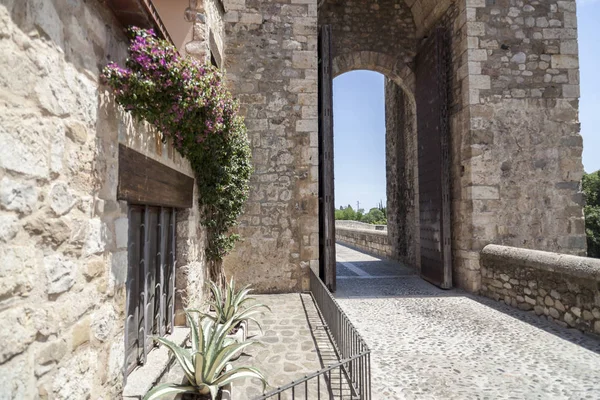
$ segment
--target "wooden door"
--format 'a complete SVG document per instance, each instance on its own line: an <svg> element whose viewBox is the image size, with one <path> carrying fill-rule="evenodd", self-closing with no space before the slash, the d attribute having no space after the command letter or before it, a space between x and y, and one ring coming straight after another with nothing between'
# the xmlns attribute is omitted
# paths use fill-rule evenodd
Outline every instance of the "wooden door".
<svg viewBox="0 0 600 400"><path fill-rule="evenodd" d="M448 114L449 100L449 63L450 50L447 30L439 27L421 46L416 61L416 85L419 191L420 242L421 250L421 274L423 278L442 288L450 288L452 284L452 269L450 215L450 163L449 140L450 131Z"/></svg>
<svg viewBox="0 0 600 400"><path fill-rule="evenodd" d="M323 25L319 33L319 169L319 222L320 242L319 246L320 266L319 276L332 293L336 290L335 226L334 215L335 211L334 200L334 172L333 149L333 103L331 43L331 25Z"/></svg>

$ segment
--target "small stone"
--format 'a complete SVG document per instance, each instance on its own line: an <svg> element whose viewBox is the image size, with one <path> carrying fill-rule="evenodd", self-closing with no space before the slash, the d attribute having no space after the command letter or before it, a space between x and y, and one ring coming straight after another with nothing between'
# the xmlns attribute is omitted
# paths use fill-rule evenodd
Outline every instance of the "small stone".
<svg viewBox="0 0 600 400"><path fill-rule="evenodd" d="M559 311L564 312L566 310L564 306L561 302L560 300L555 300L554 305Z"/></svg>
<svg viewBox="0 0 600 400"><path fill-rule="evenodd" d="M541 288L539 290L539 295L543 297L547 295L548 292L545 289Z"/></svg>
<svg viewBox="0 0 600 400"><path fill-rule="evenodd" d="M600 334L600 321L596 321L594 324L594 330L595 332Z"/></svg>
<svg viewBox="0 0 600 400"><path fill-rule="evenodd" d="M520 296L517 296L516 298L517 302L521 303L525 301L524 297Z"/></svg>
<svg viewBox="0 0 600 400"><path fill-rule="evenodd" d="M574 314L577 317L581 317L581 309L577 307L571 307L570 310L570 312Z"/></svg>
<svg viewBox="0 0 600 400"><path fill-rule="evenodd" d="M87 279L91 279L99 276L104 272L105 268L105 262L101 259L93 259L89 261L88 262L84 271L84 275Z"/></svg>
<svg viewBox="0 0 600 400"><path fill-rule="evenodd" d="M520 282L516 279L510 279L509 282L511 285L518 285L519 283Z"/></svg>
<svg viewBox="0 0 600 400"><path fill-rule="evenodd" d="M90 317L88 316L83 319L74 325L72 329L71 340L71 346L73 350L85 343L89 341L90 337Z"/></svg>
<svg viewBox="0 0 600 400"><path fill-rule="evenodd" d="M82 144L86 142L88 137L87 130L84 125L77 121L69 121L66 125L66 136L74 142L77 143Z"/></svg>
<svg viewBox="0 0 600 400"><path fill-rule="evenodd" d="M503 281L508 282L510 278L509 277L509 276L505 274L501 274L500 277Z"/></svg>
<svg viewBox="0 0 600 400"><path fill-rule="evenodd" d="M537 305L535 306L534 307L534 311L537 315L541 315L544 314L544 307Z"/></svg>
<svg viewBox="0 0 600 400"><path fill-rule="evenodd" d="M50 294L56 294L64 292L70 289L73 285L75 281L75 274L76 266L73 262L63 259L62 255L56 254L44 258L44 265L46 273L47 283L47 292Z"/></svg>
<svg viewBox="0 0 600 400"><path fill-rule="evenodd" d="M532 305L536 305L537 304L536 300L528 296L525 296L525 301L530 304Z"/></svg>
<svg viewBox="0 0 600 400"><path fill-rule="evenodd" d="M593 315L590 311L586 310L583 310L583 318L585 321L589 321L594 319Z"/></svg>
<svg viewBox="0 0 600 400"><path fill-rule="evenodd" d="M528 311L532 310L533 306L531 304L527 303L521 303L517 305L520 310Z"/></svg>
<svg viewBox="0 0 600 400"><path fill-rule="evenodd" d="M512 289L512 285L509 283L504 283L503 287L507 289Z"/></svg>
<svg viewBox="0 0 600 400"><path fill-rule="evenodd" d="M548 306L552 306L554 305L554 301L553 300L550 296L546 296L544 300L544 304L546 304Z"/></svg>
<svg viewBox="0 0 600 400"><path fill-rule="evenodd" d="M16 236L19 226L17 217L14 215L2 215L0 218L0 241L5 242L9 241Z"/></svg>
<svg viewBox="0 0 600 400"><path fill-rule="evenodd" d="M67 351L67 345L65 340L62 339L53 341L47 344L40 350L36 356L36 362L43 365L50 363L54 363L60 361Z"/></svg>
<svg viewBox="0 0 600 400"><path fill-rule="evenodd" d="M72 208L74 204L73 199L70 193L66 184L62 182L54 184L50 192L50 204L51 208L58 217L65 214Z"/></svg>
<svg viewBox="0 0 600 400"><path fill-rule="evenodd" d="M567 312L564 316L564 321L570 326L574 326L575 324L575 317L573 317L573 315Z"/></svg>
<svg viewBox="0 0 600 400"><path fill-rule="evenodd" d="M0 365L12 357L25 351L29 345L34 341L37 333L29 310L22 307L14 307L0 313L0 319L3 323L0 327L0 343L3 343L0 347Z"/></svg>
<svg viewBox="0 0 600 400"><path fill-rule="evenodd" d="M512 62L519 64L524 64L526 61L526 54L523 52L518 52L520 53L516 53L511 59L511 63Z"/></svg>
<svg viewBox="0 0 600 400"><path fill-rule="evenodd" d="M594 308L592 311L592 313L594 317L594 318L599 319L600 319L600 309L598 308Z"/></svg>
<svg viewBox="0 0 600 400"><path fill-rule="evenodd" d="M560 295L556 290L552 289L550 293L551 296L555 299L560 299L561 297Z"/></svg>
<svg viewBox="0 0 600 400"><path fill-rule="evenodd" d="M549 308L549 315L556 319L558 319L560 317L560 313L554 308Z"/></svg>
<svg viewBox="0 0 600 400"><path fill-rule="evenodd" d="M0 206L8 210L16 211L25 214L29 214L35 210L38 197L38 191L33 183L13 180L5 177L0 182Z"/></svg>

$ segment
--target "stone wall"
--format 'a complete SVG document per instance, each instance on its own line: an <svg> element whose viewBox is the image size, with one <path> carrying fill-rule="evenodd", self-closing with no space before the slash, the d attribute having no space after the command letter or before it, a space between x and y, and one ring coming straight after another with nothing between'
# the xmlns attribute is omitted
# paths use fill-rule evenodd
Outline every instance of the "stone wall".
<svg viewBox="0 0 600 400"><path fill-rule="evenodd" d="M317 0L307 0L291 3L287 0L260 1L252 0L226 1L225 28L225 53L228 83L239 100L245 117L253 154L254 173L251 179L251 192L238 228L243 240L224 261L226 273L245 283L252 284L259 292L278 292L299 291L308 288L308 266L318 267L319 247L318 222L318 144L317 57Z"/></svg>
<svg viewBox="0 0 600 400"><path fill-rule="evenodd" d="M470 117L464 142L463 175L470 177L471 185L462 188L461 195L472 198L473 217L464 227L470 231L472 238L463 248L471 248L473 276L478 273L475 253L490 243L580 255L585 254L585 239L582 209L583 201L579 186L583 171L581 161L582 141L579 134L578 113L579 82L575 1L499 1L467 0L467 20L468 60L465 85Z"/></svg>
<svg viewBox="0 0 600 400"><path fill-rule="evenodd" d="M369 254L388 259L392 258L392 248L389 243L388 238L388 233L380 231L351 228L346 228L336 227L336 242L342 244L355 248Z"/></svg>
<svg viewBox="0 0 600 400"><path fill-rule="evenodd" d="M411 104L410 97L400 86L387 77L385 83L386 152L386 186L389 238L391 249L391 258L409 265L417 265L417 249L419 245L418 218L418 204L416 197L418 190L416 132L415 105Z"/></svg>
<svg viewBox="0 0 600 400"><path fill-rule="evenodd" d="M4 149L0 158L0 297L0 375L3 379L0 396L5 399L54 398L58 399L119 398L123 386L125 305L126 297L128 222L126 203L116 199L118 168L118 144L122 143L188 175L192 174L190 167L171 147L162 144L159 134L147 126L134 122L118 108L99 78L100 69L110 60L123 62L127 52L127 42L118 23L107 9L95 1L30 0L1 2L0 8L0 104L0 147ZM177 224L178 246L177 283L180 299L199 306L205 271L203 267L203 233L198 222L197 209L180 212Z"/></svg>
<svg viewBox="0 0 600 400"><path fill-rule="evenodd" d="M566 327L572 327L588 332L600 333L600 260L554 253L522 249L496 245L487 245L481 253L482 275L481 294L523 310L531 310L537 314Z"/></svg>

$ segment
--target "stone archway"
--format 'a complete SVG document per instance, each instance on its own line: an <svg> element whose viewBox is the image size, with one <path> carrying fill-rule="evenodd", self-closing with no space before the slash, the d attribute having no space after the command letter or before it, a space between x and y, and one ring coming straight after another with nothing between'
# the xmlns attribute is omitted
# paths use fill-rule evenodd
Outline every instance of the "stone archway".
<svg viewBox="0 0 600 400"><path fill-rule="evenodd" d="M420 225L419 220L417 142L415 90L415 76L410 67L388 55L369 51L359 51L338 56L333 59L333 78L348 72L359 70L367 70L382 73L385 77L386 153L386 191L388 215L388 239L392 249L392 258L414 267L418 272L420 267L419 234Z"/></svg>

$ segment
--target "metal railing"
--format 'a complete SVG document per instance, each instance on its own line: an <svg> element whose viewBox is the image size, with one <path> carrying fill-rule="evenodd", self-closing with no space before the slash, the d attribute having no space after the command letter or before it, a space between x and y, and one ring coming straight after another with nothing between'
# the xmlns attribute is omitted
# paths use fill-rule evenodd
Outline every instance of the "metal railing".
<svg viewBox="0 0 600 400"><path fill-rule="evenodd" d="M370 350L361 336L326 287L311 268L310 275L310 293L316 305L320 316L326 325L326 329L332 340L337 357L340 361L329 366L263 395L255 400L278 399L299 399L314 400L326 399L371 400Z"/></svg>

